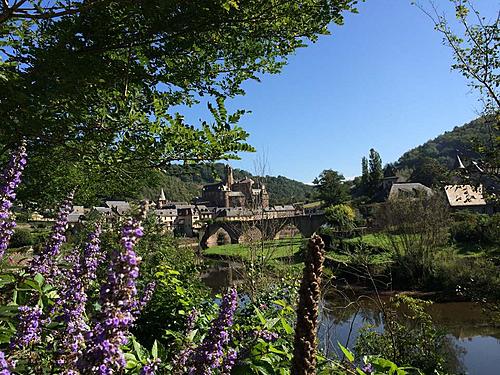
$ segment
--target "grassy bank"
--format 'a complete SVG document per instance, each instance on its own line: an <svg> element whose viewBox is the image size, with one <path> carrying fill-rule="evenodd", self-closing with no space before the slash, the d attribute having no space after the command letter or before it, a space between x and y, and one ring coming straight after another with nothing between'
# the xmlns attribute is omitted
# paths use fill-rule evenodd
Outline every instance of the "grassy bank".
<svg viewBox="0 0 500 375"><path fill-rule="evenodd" d="M292 238L266 241L243 244L231 244L218 246L206 249L203 254L212 257L217 256L231 258L239 258L243 260L251 260L254 256L265 257L269 260L278 260L284 258L288 258L292 257L299 252L304 243L305 240L299 237Z"/></svg>

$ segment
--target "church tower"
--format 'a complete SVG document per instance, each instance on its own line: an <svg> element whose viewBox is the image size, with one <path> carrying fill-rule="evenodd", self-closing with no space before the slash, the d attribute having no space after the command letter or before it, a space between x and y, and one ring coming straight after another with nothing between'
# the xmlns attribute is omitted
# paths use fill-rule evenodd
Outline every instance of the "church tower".
<svg viewBox="0 0 500 375"><path fill-rule="evenodd" d="M167 202L163 188L162 187L160 195L157 202L157 208L161 208L165 206Z"/></svg>
<svg viewBox="0 0 500 375"><path fill-rule="evenodd" d="M232 167L228 164L227 163L225 170L226 168L226 184L230 191L231 189L232 191L232 186L234 183L233 172Z"/></svg>

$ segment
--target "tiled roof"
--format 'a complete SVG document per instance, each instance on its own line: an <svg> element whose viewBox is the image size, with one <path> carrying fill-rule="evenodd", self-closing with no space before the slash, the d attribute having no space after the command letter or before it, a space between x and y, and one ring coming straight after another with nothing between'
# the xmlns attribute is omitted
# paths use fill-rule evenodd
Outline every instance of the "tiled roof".
<svg viewBox="0 0 500 375"><path fill-rule="evenodd" d="M487 205L483 195L483 190L481 184L478 188L471 185L449 185L445 187L445 192L449 203L451 207L470 206L476 206Z"/></svg>

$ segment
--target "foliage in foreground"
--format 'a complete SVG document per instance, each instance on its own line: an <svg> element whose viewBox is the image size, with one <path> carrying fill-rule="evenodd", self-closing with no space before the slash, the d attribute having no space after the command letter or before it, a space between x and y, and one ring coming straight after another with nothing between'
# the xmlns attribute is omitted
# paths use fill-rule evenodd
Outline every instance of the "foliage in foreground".
<svg viewBox="0 0 500 375"><path fill-rule="evenodd" d="M2 256L14 234L15 220L11 208L25 162L25 153L22 145L2 177L5 184L2 190L0 235L2 254L0 285L0 361L2 375L14 373L109 374L121 373L146 375L155 373L194 374L291 374L309 374L316 371L316 360L323 372L341 368L348 372L351 367L360 374L372 373L372 367L356 368L337 361L329 362L316 354L317 336L316 329L324 246L318 235L309 242L306 265L301 285L296 329L292 329L294 317L294 289L281 290L275 286L269 294L261 292L246 301L232 288L220 298L220 305L214 304L203 292L203 288L195 282L196 269L194 259L181 251L169 252L173 248L170 236L161 234L153 221L147 219L145 207L131 217L110 225L96 218L83 233L73 237L73 242L67 242L67 218L72 209L73 193L69 194L59 210L57 219L45 244L37 249L27 264L13 264ZM374 358L370 366L385 368L379 358ZM137 338L131 334L132 328L137 334Z"/></svg>

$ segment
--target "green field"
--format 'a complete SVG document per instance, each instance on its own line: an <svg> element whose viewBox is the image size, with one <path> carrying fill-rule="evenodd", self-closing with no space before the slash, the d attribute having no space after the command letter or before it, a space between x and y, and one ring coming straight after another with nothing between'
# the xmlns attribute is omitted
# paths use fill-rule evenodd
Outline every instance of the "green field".
<svg viewBox="0 0 500 375"><path fill-rule="evenodd" d="M263 243L259 241L248 244L232 244L213 247L205 250L203 254L210 256L216 256L232 258L233 257L240 258L246 260L252 260L253 257L264 257L269 260L275 260L291 258L301 249L305 241L303 238L297 237L293 238L267 241Z"/></svg>

